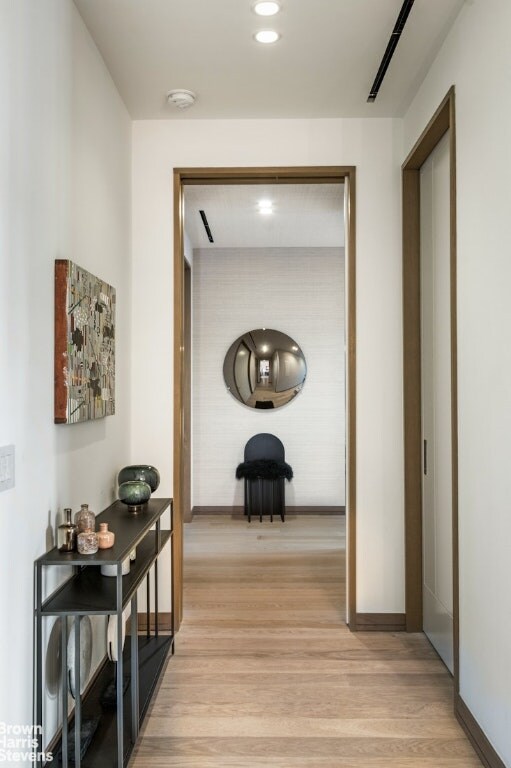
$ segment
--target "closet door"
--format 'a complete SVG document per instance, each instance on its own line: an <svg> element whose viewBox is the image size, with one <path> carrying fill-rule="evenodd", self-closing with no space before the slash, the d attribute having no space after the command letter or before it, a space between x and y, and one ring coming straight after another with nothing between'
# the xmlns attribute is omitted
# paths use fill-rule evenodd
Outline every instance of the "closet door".
<svg viewBox="0 0 511 768"><path fill-rule="evenodd" d="M421 283L422 367L423 513L423 625L424 631L450 671L453 672L453 569L452 546L452 451L451 428L451 357L450 252L450 205L449 134L445 135L421 168Z"/></svg>

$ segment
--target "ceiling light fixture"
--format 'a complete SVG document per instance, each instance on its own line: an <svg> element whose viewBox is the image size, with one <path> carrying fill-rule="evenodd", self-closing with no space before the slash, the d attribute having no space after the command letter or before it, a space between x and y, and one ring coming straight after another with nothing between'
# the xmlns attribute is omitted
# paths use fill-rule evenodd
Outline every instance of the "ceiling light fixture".
<svg viewBox="0 0 511 768"><path fill-rule="evenodd" d="M277 14L281 9L280 4L274 0L263 0L255 4L253 9L256 14L262 16L271 16Z"/></svg>
<svg viewBox="0 0 511 768"><path fill-rule="evenodd" d="M208 239L210 243L213 243L214 241L210 227L204 210L199 210L199 213L203 223Z"/></svg>
<svg viewBox="0 0 511 768"><path fill-rule="evenodd" d="M267 214L271 214L274 212L273 209L273 203L269 200L262 200L258 202L259 213L267 215Z"/></svg>
<svg viewBox="0 0 511 768"><path fill-rule="evenodd" d="M196 100L196 94L190 90L182 89L175 89L167 92L167 99L168 103L182 110L193 106Z"/></svg>
<svg viewBox="0 0 511 768"><path fill-rule="evenodd" d="M366 102L374 103L378 94L387 70L394 53L415 0L404 0L395 25L391 35L369 94Z"/></svg>
<svg viewBox="0 0 511 768"><path fill-rule="evenodd" d="M267 44L275 43L280 37L279 33L273 30L261 30L254 35L256 41L260 43Z"/></svg>

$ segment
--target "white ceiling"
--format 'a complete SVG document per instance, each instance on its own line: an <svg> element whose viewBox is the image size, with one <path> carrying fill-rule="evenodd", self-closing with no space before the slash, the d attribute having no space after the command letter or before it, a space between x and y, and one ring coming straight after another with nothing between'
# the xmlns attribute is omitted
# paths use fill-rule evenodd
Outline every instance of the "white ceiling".
<svg viewBox="0 0 511 768"><path fill-rule="evenodd" d="M282 12L271 19L260 18L252 11L253 0L74 0L104 59L133 119L168 118L278 118L400 116L410 101L465 0L416 0L376 102L367 105L367 97L402 4L402 0L282 0ZM181 111L166 104L166 93L175 87L195 91L199 100L190 110ZM255 31L273 26L283 36L275 45L263 46L252 40Z"/></svg>
<svg viewBox="0 0 511 768"><path fill-rule="evenodd" d="M185 209L185 228L194 248L221 248L320 247L338 247L344 245L344 186L340 184L294 184L258 185L192 185L184 187ZM259 213L258 204L259 200L271 200L274 213L267 215ZM205 212L214 240L213 245L209 242L199 212L202 208Z"/></svg>

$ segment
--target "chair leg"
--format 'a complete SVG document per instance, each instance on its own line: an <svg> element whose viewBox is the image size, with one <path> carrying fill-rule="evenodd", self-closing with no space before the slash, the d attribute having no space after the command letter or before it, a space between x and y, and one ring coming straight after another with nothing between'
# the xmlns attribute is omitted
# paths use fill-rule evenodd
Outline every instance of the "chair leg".
<svg viewBox="0 0 511 768"><path fill-rule="evenodd" d="M249 524L251 521L251 502L252 504L251 495L251 485L247 478L244 478L244 512L248 519Z"/></svg>
<svg viewBox="0 0 511 768"><path fill-rule="evenodd" d="M244 513L247 518L249 523L251 522L251 515L254 508L256 513L258 508L260 524L262 523L265 510L267 506L269 508L265 511L270 514L270 520L273 524L274 515L279 514L282 522L285 522L285 482L284 478L274 479L268 479L258 478L250 479L244 478Z"/></svg>

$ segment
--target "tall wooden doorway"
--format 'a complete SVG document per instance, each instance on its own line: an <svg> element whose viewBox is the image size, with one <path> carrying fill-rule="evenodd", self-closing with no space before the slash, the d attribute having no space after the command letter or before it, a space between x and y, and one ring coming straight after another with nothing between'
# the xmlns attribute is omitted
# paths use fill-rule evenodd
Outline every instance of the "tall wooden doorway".
<svg viewBox="0 0 511 768"><path fill-rule="evenodd" d="M175 169L173 186L174 194L174 437L173 474L174 530L175 541L172 571L174 602L174 628L179 629L183 611L183 525L189 489L186 485L189 474L186 470L186 438L184 433L189 383L189 356L190 338L186 338L186 287L185 279L183 186L190 184L250 184L345 183L346 263L347 267L346 298L346 504L347 526L347 618L350 628L355 629L356 613L356 379L356 306L355 195L356 169L352 166L328 166L322 167L252 168L199 168Z"/></svg>
<svg viewBox="0 0 511 768"><path fill-rule="evenodd" d="M450 263L448 267L450 275L450 354L451 396L450 413L451 445L452 531L453 591L453 650L455 693L459 693L459 614L458 561L458 487L457 406L457 325L456 302L456 152L454 88L451 88L402 167L403 211L403 306L404 362L405 534L406 598L406 629L411 632L423 631L423 548L422 515L422 480L423 472L421 360L421 228L420 176L422 167L447 133L449 144L449 175Z"/></svg>

